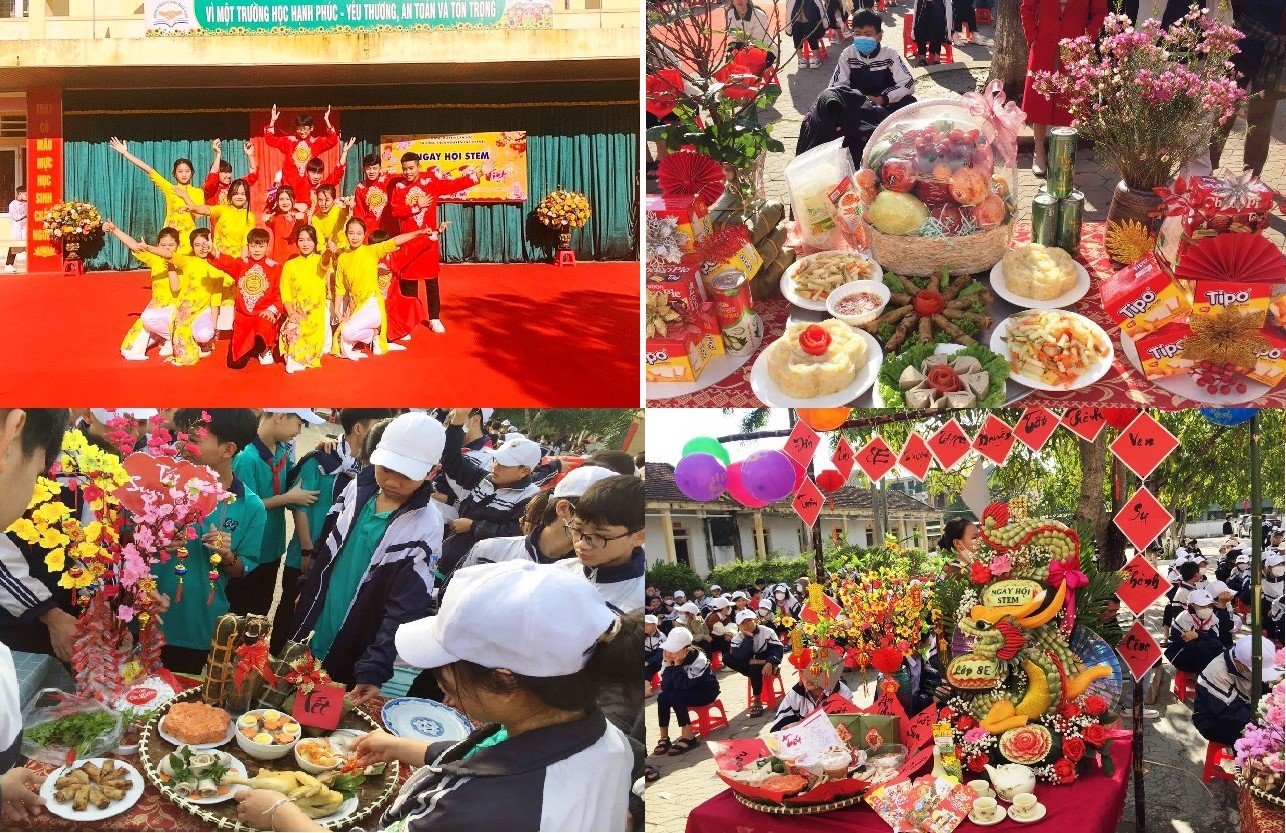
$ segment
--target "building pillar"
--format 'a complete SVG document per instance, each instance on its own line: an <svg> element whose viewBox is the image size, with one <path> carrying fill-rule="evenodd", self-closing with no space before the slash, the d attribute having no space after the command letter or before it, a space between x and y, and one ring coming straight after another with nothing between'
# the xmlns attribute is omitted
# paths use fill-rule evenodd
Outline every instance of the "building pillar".
<svg viewBox="0 0 1286 833"><path fill-rule="evenodd" d="M850 546L849 535L849 531L848 518L847 514L841 515L842 523L843 546Z"/></svg>
<svg viewBox="0 0 1286 833"><path fill-rule="evenodd" d="M927 520L926 516L922 515L919 521L919 530L922 542L921 548L927 552L930 548L928 539L927 526Z"/></svg>
<svg viewBox="0 0 1286 833"><path fill-rule="evenodd" d="M677 563L677 558L673 532L673 523L669 508L667 508L662 510L663 536L666 562L672 564Z"/></svg>
<svg viewBox="0 0 1286 833"><path fill-rule="evenodd" d="M761 561L767 559L766 544L762 514L760 510L755 510L752 517L755 540L755 559Z"/></svg>

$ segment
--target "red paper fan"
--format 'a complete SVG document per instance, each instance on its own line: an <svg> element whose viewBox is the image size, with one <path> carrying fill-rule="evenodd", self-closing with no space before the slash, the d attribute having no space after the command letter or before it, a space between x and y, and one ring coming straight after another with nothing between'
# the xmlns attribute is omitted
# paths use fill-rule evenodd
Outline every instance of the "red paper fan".
<svg viewBox="0 0 1286 833"><path fill-rule="evenodd" d="M720 166L712 159L696 151L680 150L665 157L658 165L657 178L660 189L664 195L674 197L684 196L699 197L708 205L712 204L723 194L726 179Z"/></svg>
<svg viewBox="0 0 1286 833"><path fill-rule="evenodd" d="M1184 254L1176 270L1176 277L1187 280L1215 280L1252 283L1286 283L1286 259L1273 243L1261 235L1248 233L1228 233L1200 239Z"/></svg>

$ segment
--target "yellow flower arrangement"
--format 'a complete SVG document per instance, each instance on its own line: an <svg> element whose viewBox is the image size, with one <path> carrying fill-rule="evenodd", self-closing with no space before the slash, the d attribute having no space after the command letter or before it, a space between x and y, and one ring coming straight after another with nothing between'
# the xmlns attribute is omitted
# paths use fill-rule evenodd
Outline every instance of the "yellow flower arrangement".
<svg viewBox="0 0 1286 833"><path fill-rule="evenodd" d="M559 188L543 197L536 210L537 219L544 225L555 230L566 228L571 229L581 228L586 225L591 215L591 210L587 197L582 193Z"/></svg>
<svg viewBox="0 0 1286 833"><path fill-rule="evenodd" d="M102 218L97 208L89 202L68 201L58 203L47 209L43 217L43 225L53 238L58 239L71 234L86 235L100 231L102 227Z"/></svg>

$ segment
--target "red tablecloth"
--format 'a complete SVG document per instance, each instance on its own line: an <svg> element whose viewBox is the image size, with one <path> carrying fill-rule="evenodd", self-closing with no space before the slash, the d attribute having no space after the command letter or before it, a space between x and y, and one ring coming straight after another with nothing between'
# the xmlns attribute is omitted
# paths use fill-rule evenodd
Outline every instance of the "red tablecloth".
<svg viewBox="0 0 1286 833"><path fill-rule="evenodd" d="M1099 285L1115 271L1104 247L1105 223L1096 221L1084 224L1081 249L1077 259L1086 266L1091 278L1091 288L1082 300L1071 306L1070 310L1084 315L1102 326L1112 341L1115 355L1112 367L1100 382L1076 391L1049 393L1035 390L1017 401L1023 406L1065 407L1088 404L1103 406L1179 409L1202 407L1204 405L1174 394L1151 383L1121 354L1119 327L1102 311ZM667 408L720 407L757 407L762 404L752 392L749 381L750 370L754 362L753 356L741 369L714 385L688 395L664 399L653 398L658 387L654 385L648 387L648 405ZM756 308L765 320L766 344L783 332L791 305L778 295L774 300L758 302ZM1260 399L1238 407L1286 408L1286 385L1281 385ZM1024 222L1015 226L1015 243L1030 240L1029 226Z"/></svg>
<svg viewBox="0 0 1286 833"><path fill-rule="evenodd" d="M1132 750L1132 735L1127 731L1112 732L1111 755L1116 768L1111 778L1097 771L1068 786L1037 785L1036 794L1048 810L1039 827L1042 833L1110 833L1115 830L1125 802ZM890 827L867 804L861 803L845 809L816 815L786 816L768 814L749 809L737 801L729 789L696 807L689 815L685 833L862 833L888 833ZM1032 827L1008 819L985 829L966 820L958 830L1029 831Z"/></svg>
<svg viewBox="0 0 1286 833"><path fill-rule="evenodd" d="M1239 786L1238 795L1241 829L1242 833L1283 833L1284 816L1282 808L1257 798L1247 790Z"/></svg>

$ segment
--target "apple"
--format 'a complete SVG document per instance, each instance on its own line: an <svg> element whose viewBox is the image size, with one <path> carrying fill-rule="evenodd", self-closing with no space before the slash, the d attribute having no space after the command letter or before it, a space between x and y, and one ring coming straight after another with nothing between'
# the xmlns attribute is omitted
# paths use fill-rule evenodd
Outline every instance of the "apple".
<svg viewBox="0 0 1286 833"><path fill-rule="evenodd" d="M969 206L978 205L988 194L989 190L987 177L975 168L963 167L950 175L950 194L955 201L963 205Z"/></svg>
<svg viewBox="0 0 1286 833"><path fill-rule="evenodd" d="M989 229L997 227L1004 220L1006 209L1004 200L998 193L990 193L973 209L974 219L980 229Z"/></svg>
<svg viewBox="0 0 1286 833"><path fill-rule="evenodd" d="M952 236L960 234L965 222L965 216L961 206L951 203L947 203L930 207L930 216L940 224L947 235Z"/></svg>
<svg viewBox="0 0 1286 833"><path fill-rule="evenodd" d="M885 189L898 192L909 192L915 187L916 179L913 162L905 157L892 157L885 160L881 170L881 179Z"/></svg>

